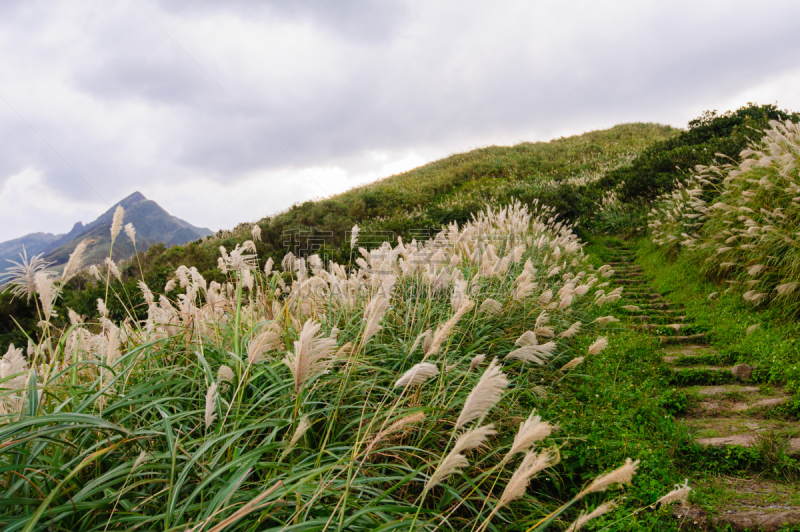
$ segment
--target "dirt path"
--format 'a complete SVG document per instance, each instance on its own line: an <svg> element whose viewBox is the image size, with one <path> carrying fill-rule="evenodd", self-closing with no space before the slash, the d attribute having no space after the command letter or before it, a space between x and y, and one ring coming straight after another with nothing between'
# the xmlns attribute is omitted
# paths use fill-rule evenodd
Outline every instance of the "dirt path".
<svg viewBox="0 0 800 532"><path fill-rule="evenodd" d="M707 448L755 448L764 453L781 453L796 457L800 454L800 428L798 424L770 418L769 412L790 399L781 389L769 386L758 386L752 368L744 364L734 365L709 345L708 334L695 330L690 316L685 315L682 307L668 303L662 295L650 287L643 271L634 263L633 251L624 247L613 248L615 255L611 264L617 284L624 286L623 303L631 327L658 337L663 353L664 365L677 392L684 392L688 399L685 412L676 418L687 428L695 444ZM720 493L719 503L711 513L707 513L698 505L676 509L674 514L686 523L686 528L776 531L800 523L800 484L772 481L752 476L732 477L714 476L706 471L693 471L693 484L706 492ZM686 464L687 471L693 467Z"/></svg>

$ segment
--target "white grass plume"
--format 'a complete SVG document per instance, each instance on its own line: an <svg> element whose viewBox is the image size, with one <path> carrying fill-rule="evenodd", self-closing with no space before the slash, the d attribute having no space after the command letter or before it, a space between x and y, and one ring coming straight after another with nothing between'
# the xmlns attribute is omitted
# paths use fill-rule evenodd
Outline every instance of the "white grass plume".
<svg viewBox="0 0 800 532"><path fill-rule="evenodd" d="M622 308L630 312L636 312L641 311L641 308L637 306L633 305L625 305L620 308Z"/></svg>
<svg viewBox="0 0 800 532"><path fill-rule="evenodd" d="M262 239L261 235L262 233L261 227L257 224L254 224L251 230L252 241L254 242L257 241L261 241Z"/></svg>
<svg viewBox="0 0 800 532"><path fill-rule="evenodd" d="M600 337L588 348L588 355L596 355L602 352L608 345L608 341L606 337Z"/></svg>
<svg viewBox="0 0 800 532"><path fill-rule="evenodd" d="M487 355L483 354L479 354L475 356L474 356L472 360L471 359L469 369L468 371L472 371L478 366L483 363Z"/></svg>
<svg viewBox="0 0 800 532"><path fill-rule="evenodd" d="M688 485L688 479L685 479L684 485L676 484L674 489L656 501L652 506L655 507L659 505L665 505L680 501L686 507L689 503L688 499L691 489Z"/></svg>
<svg viewBox="0 0 800 532"><path fill-rule="evenodd" d="M6 270L8 285L12 294L16 297L21 297L25 296L28 301L37 293L35 282L35 277L37 273L49 267L51 263L46 262L41 258L43 254L39 254L28 259L27 253L23 244L23 252L19 254L20 258L19 262L9 259L7 260L14 265Z"/></svg>
<svg viewBox="0 0 800 532"><path fill-rule="evenodd" d="M576 357L568 362L563 366L559 369L561 370L559 371L566 372L570 370L573 369L579 365L584 361L584 357Z"/></svg>
<svg viewBox="0 0 800 532"><path fill-rule="evenodd" d="M34 275L34 284L42 305L42 309L45 320L49 318L57 315L54 309L55 300L58 295L58 290L54 284L54 279L48 272L40 271Z"/></svg>
<svg viewBox="0 0 800 532"><path fill-rule="evenodd" d="M630 484L640 462L639 460L633 461L628 457L625 464L619 468L608 473L600 476L593 480L591 484L579 493L577 497L580 498L587 494L605 491L613 484Z"/></svg>
<svg viewBox="0 0 800 532"><path fill-rule="evenodd" d="M514 454L527 451L537 442L542 440L550 435L557 427L547 422L543 422L540 416L536 415L535 409L524 422L522 422L512 444L511 448L504 459L509 460Z"/></svg>
<svg viewBox="0 0 800 532"><path fill-rule="evenodd" d="M124 212L124 208L120 205L118 205L115 211L113 216L113 220L111 226L111 233L112 245L122 229L123 224Z"/></svg>
<svg viewBox="0 0 800 532"><path fill-rule="evenodd" d="M426 484L424 489L426 492L453 474L461 472L461 469L466 467L470 464L462 453L467 450L476 448L484 444L488 436L496 434L495 427L491 424L484 426L475 428L464 433L457 439L453 448L443 460Z"/></svg>
<svg viewBox="0 0 800 532"><path fill-rule="evenodd" d="M76 246L67 263L63 271L61 280L62 285L67 282L78 273L79 270L83 267L84 259L84 254L89 243L88 239L84 239Z"/></svg>
<svg viewBox="0 0 800 532"><path fill-rule="evenodd" d="M430 378L438 375L439 371L435 364L422 362L414 365L397 380L394 385L395 388L399 387L414 386L421 384Z"/></svg>
<svg viewBox="0 0 800 532"><path fill-rule="evenodd" d="M485 313L489 315L496 315L501 312L502 306L499 302L491 298L487 298L482 303L479 308L479 313Z"/></svg>
<svg viewBox="0 0 800 532"><path fill-rule="evenodd" d="M117 266L110 257L106 257L104 262L113 276L121 282L121 275L120 271Z"/></svg>
<svg viewBox="0 0 800 532"><path fill-rule="evenodd" d="M288 352L282 362L289 367L294 379L295 391L298 394L307 380L326 371L331 361L336 342L329 338L316 337L322 325L309 318L305 323L297 341L294 342L294 352Z"/></svg>
<svg viewBox="0 0 800 532"><path fill-rule="evenodd" d="M600 317L595 319L592 323L596 323L602 327L604 327L610 323L615 322L619 322L620 320L613 316L607 316L603 317Z"/></svg>
<svg viewBox="0 0 800 532"><path fill-rule="evenodd" d="M216 409L218 393L217 392L217 383L212 383L207 392L205 403L205 413L204 420L206 429L208 429L212 423L216 420L217 416Z"/></svg>
<svg viewBox="0 0 800 532"><path fill-rule="evenodd" d="M539 345L538 339L536 334L532 331L526 331L516 340L515 345L519 347L530 346L534 346Z"/></svg>
<svg viewBox="0 0 800 532"><path fill-rule="evenodd" d="M539 365L543 365L547 359L552 355L556 347L556 343L551 341L545 344L534 346L532 345L521 347L508 353L505 358L518 359L527 362L531 362Z"/></svg>
<svg viewBox="0 0 800 532"><path fill-rule="evenodd" d="M474 302L466 298L462 302L461 306L450 319L438 327L432 338L431 346L426 350L426 356L431 356L438 352L441 347L443 342L448 338L453 327L464 314L474 306Z"/></svg>
<svg viewBox="0 0 800 532"><path fill-rule="evenodd" d="M126 234L133 244L135 246L136 242L135 237L136 230L132 223L129 223L125 225L124 230Z"/></svg>
<svg viewBox="0 0 800 532"><path fill-rule="evenodd" d="M358 242L358 236L360 229L359 227L356 223L352 228L351 233L351 237L350 242L351 250L354 249Z"/></svg>
<svg viewBox="0 0 800 532"><path fill-rule="evenodd" d="M602 504L590 513L582 512L576 520L567 528L565 532L576 532L579 530L590 520L600 516L617 507L619 503L615 499Z"/></svg>
<svg viewBox="0 0 800 532"><path fill-rule="evenodd" d="M539 472L546 468L551 467L559 462L559 455L554 451L544 451L540 453L530 452L526 453L521 464L513 474L501 496L495 511L499 508L506 505L512 501L523 497L531 478Z"/></svg>
<svg viewBox="0 0 800 532"><path fill-rule="evenodd" d="M287 446L283 452L283 456L286 456L295 446L304 435L309 428L311 427L311 423L309 422L308 415L301 418L294 432L292 437Z"/></svg>
<svg viewBox="0 0 800 532"><path fill-rule="evenodd" d="M502 371L502 367L499 362L495 357L492 361L468 396L463 407L460 415L455 424L455 430L474 420L484 417L490 409L494 407L500 399L506 386L510 383Z"/></svg>
<svg viewBox="0 0 800 532"><path fill-rule="evenodd" d="M579 332L583 322L577 321L571 325L568 329L562 332L557 336L560 338L569 338L573 336Z"/></svg>
<svg viewBox="0 0 800 532"><path fill-rule="evenodd" d="M417 347L428 338L430 338L432 331L429 329L418 335L409 351L409 355L413 354Z"/></svg>

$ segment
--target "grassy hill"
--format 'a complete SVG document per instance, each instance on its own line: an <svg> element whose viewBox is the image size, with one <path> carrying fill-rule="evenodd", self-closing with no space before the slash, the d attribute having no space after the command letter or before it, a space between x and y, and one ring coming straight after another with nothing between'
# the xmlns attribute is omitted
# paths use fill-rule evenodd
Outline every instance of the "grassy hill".
<svg viewBox="0 0 800 532"><path fill-rule="evenodd" d="M769 305L800 294L794 258L788 267L771 253L793 258L786 239L797 230L797 128L778 128L749 155L736 152L749 132L782 115L772 105L702 118L683 131L650 124L630 124L552 142L474 149L324 200L303 203L257 223L263 239L252 244L253 223L178 247L154 246L123 267L123 279L100 282L79 274L59 292L40 287L37 306L6 298L0 305L0 324L16 320L35 340L27 353L10 347L0 364L0 525L17 530L163 529L168 530L475 530L480 532L566 530L575 522L595 530L683 530L688 523L671 515L670 504L691 497L708 513L698 520L710 526L741 493L725 484L730 478L759 492L746 495L746 505L795 504L800 464L791 454L798 436L798 325ZM750 446L700 446L700 437L715 436L721 412L771 431L754 435ZM664 191L650 217L655 242L598 236L602 230L636 232L656 190ZM706 170L724 177L721 184L667 164L718 158L740 165ZM705 259L721 250L764 263L734 265L731 280ZM305 249L338 263L300 262L284 254ZM662 349L687 340L707 343L698 352ZM732 364L750 364L753 387L736 384L745 369ZM733 250L752 233L754 219L760 238ZM362 228L352 248L350 229L355 222ZM710 208L719 197L730 205Z"/></svg>

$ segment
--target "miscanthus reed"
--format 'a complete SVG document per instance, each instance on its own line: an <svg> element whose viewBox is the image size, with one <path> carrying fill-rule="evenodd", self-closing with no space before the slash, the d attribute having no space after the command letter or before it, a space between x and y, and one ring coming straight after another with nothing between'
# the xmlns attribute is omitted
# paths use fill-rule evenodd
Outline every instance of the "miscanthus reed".
<svg viewBox="0 0 800 532"><path fill-rule="evenodd" d="M732 290L741 294L744 300L754 305L773 304L795 315L800 310L800 259L798 228L800 221L800 180L797 175L800 164L800 127L793 123L772 121L761 139L742 152L742 163L713 166L699 166L691 178L660 198L650 213L649 225L655 244L675 251L685 250L696 255L708 275L722 286L725 292Z"/></svg>
<svg viewBox="0 0 800 532"><path fill-rule="evenodd" d="M588 493L631 482L635 461L617 475L596 480L562 505L542 502L540 474L558 463L561 440L555 422L536 413L520 392L544 396L548 384L566 378L607 346L603 304L619 299L619 291L605 292L611 268L591 269L576 235L545 208L516 205L483 211L462 227L452 224L427 241L387 243L373 249L358 248L358 229L350 242L360 257L352 269L317 257L285 257L281 271L270 261L261 265L252 240L220 251L219 270L225 281L208 281L194 268L180 266L163 288L138 283L147 308L146 320L111 321L99 300L100 319L91 322L69 310L70 326L61 331L48 324L61 282L39 268L35 260L20 269L14 287L20 297L36 296L42 319L43 340L24 349L10 346L0 362L1 521L5 527L70 529L261 530L412 528L504 528L510 515L542 530ZM116 275L108 266L102 283Z"/></svg>

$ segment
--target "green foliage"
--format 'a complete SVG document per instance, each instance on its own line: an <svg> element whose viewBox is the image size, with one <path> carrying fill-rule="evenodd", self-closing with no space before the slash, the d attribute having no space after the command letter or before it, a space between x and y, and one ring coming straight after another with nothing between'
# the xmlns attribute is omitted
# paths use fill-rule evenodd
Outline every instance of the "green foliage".
<svg viewBox="0 0 800 532"><path fill-rule="evenodd" d="M671 138L655 142L630 164L611 171L595 185L602 190L608 190L619 185L619 197L624 202L646 202L654 199L663 192L670 190L679 182L687 178L697 165L710 165L721 156L729 160L739 162L741 151L746 148L751 139L760 137L760 132L767 127L770 120L800 120L800 114L779 110L773 104L763 105L750 104L737 110L719 114L715 111L707 111L700 117L689 122L689 129Z"/></svg>

